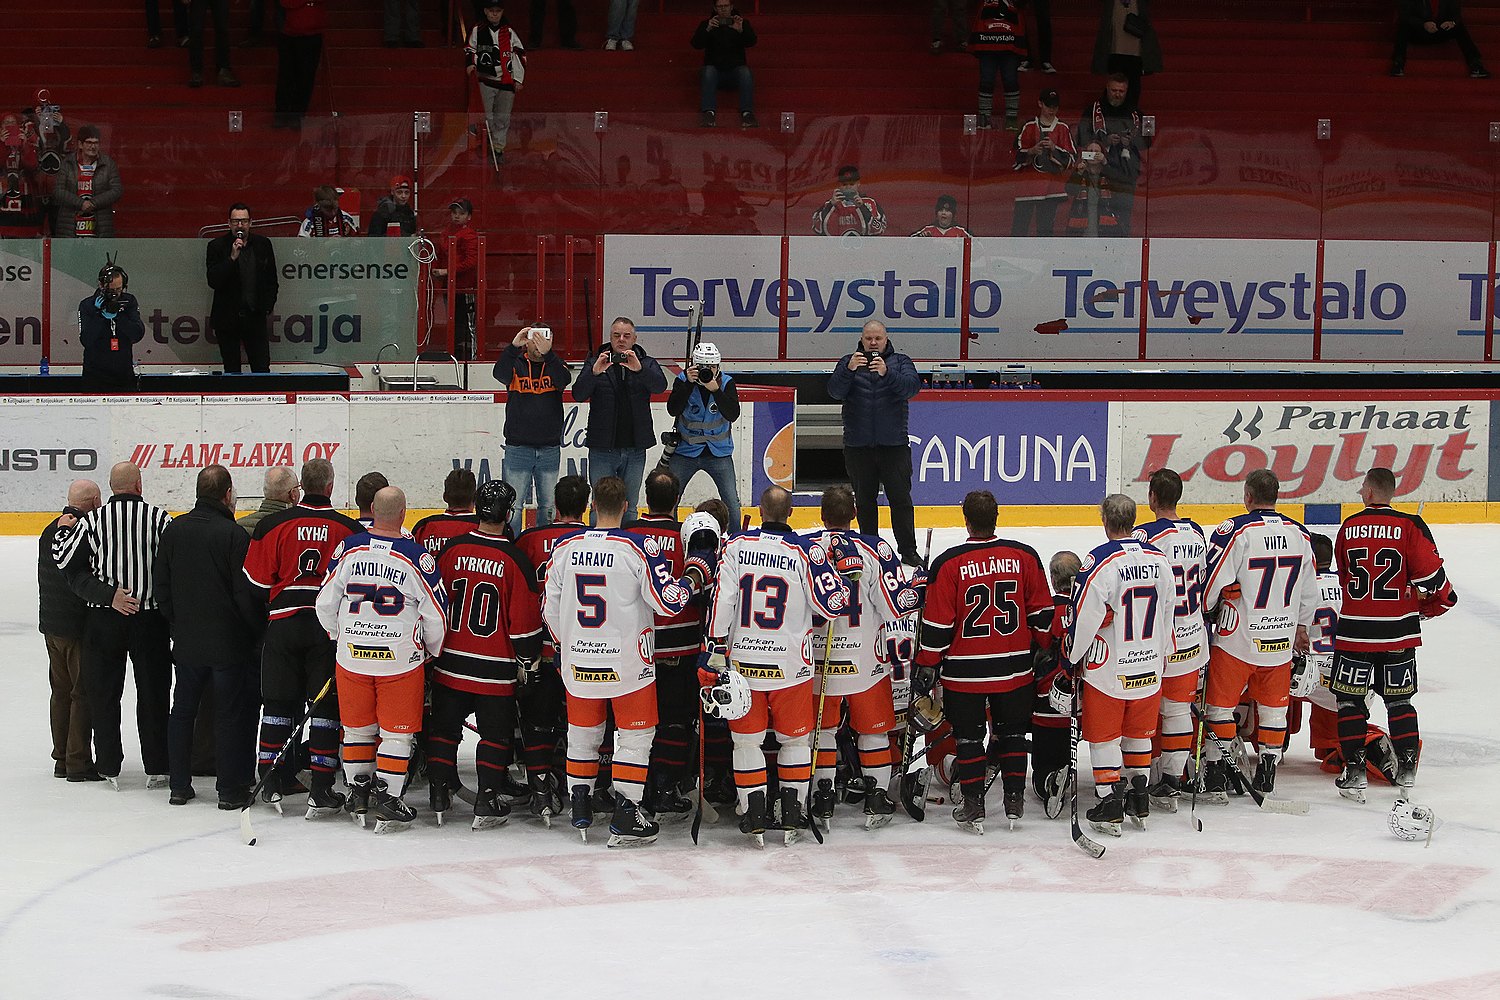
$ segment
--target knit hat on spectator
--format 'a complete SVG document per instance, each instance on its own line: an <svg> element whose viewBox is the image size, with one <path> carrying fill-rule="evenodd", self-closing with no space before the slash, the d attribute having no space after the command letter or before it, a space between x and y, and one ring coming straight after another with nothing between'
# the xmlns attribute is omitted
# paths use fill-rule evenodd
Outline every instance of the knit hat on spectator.
<svg viewBox="0 0 1500 1000"><path fill-rule="evenodd" d="M940 211L945 208L956 212L957 204L955 197L948 194L943 194L938 196L935 206L935 211Z"/></svg>

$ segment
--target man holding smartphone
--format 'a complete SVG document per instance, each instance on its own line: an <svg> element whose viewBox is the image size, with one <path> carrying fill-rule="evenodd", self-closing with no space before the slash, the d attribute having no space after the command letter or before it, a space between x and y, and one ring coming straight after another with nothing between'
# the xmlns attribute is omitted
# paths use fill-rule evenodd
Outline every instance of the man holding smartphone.
<svg viewBox="0 0 1500 1000"><path fill-rule="evenodd" d="M754 30L735 8L731 0L715 0L713 14L698 25L691 41L693 47L704 51L704 64L701 70L700 125L707 128L716 127L717 90L733 89L739 92L740 123L743 128L752 128L758 125L753 108L753 78L747 63L746 50L756 44L757 38Z"/></svg>
<svg viewBox="0 0 1500 1000"><path fill-rule="evenodd" d="M738 417L740 410L735 383L720 367L721 354L713 343L700 342L693 350L689 365L675 380L667 405L668 413L675 418L679 440L667 463L685 492L689 482L698 471L707 472L730 512L730 525L740 525L741 509L735 474L731 425Z"/></svg>
<svg viewBox="0 0 1500 1000"><path fill-rule="evenodd" d="M843 236L876 236L885 232L887 224L885 213L873 198L862 195L859 189L860 175L857 165L844 165L837 170L837 189L833 196L813 213L812 226L814 235Z"/></svg>
<svg viewBox="0 0 1500 1000"><path fill-rule="evenodd" d="M553 330L540 321L520 330L493 367L494 378L506 389L505 445L501 478L515 490L517 500L510 514L511 537L518 537L523 527L524 509L529 491L534 490L538 526L552 521L554 492L559 476L563 427L563 393L573 379L570 369L553 351Z"/></svg>
<svg viewBox="0 0 1500 1000"><path fill-rule="evenodd" d="M598 347L579 372L571 389L575 401L590 403L586 437L589 463L588 474L592 487L608 476L617 476L625 483L627 504L623 521L627 524L635 519L648 448L655 444L655 431L650 407L652 395L667 390L666 378L658 362L638 344L634 320L621 316L612 321L608 341ZM591 524L597 517L591 512Z"/></svg>

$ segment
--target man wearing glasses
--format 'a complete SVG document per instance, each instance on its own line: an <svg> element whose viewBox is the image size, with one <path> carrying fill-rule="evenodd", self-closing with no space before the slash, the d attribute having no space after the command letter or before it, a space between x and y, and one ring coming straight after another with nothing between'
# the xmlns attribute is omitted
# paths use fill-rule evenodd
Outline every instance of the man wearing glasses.
<svg viewBox="0 0 1500 1000"><path fill-rule="evenodd" d="M239 519L238 523L247 532L253 535L260 521L268 515L288 508L297 502L301 489L296 473L289 467L282 466L268 469L265 474L263 488L263 499L259 508Z"/></svg>
<svg viewBox="0 0 1500 1000"><path fill-rule="evenodd" d="M65 159L57 175L52 198L58 208L52 236L57 238L78 237L114 237L113 206L121 197L123 190L119 172L115 162L101 151L100 132L97 126L86 125L79 129L77 149Z"/></svg>

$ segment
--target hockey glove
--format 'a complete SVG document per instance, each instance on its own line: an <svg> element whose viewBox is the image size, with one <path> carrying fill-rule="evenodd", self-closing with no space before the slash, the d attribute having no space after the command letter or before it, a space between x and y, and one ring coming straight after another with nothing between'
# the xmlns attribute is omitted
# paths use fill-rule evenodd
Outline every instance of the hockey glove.
<svg viewBox="0 0 1500 1000"><path fill-rule="evenodd" d="M938 670L936 666L916 665L912 673L912 693L914 697L931 695L937 682Z"/></svg>
<svg viewBox="0 0 1500 1000"><path fill-rule="evenodd" d="M684 577L691 585L691 589L697 594L706 593L713 582L717 569L717 553L709 549L700 549L689 552L686 558Z"/></svg>
<svg viewBox="0 0 1500 1000"><path fill-rule="evenodd" d="M722 640L711 640L706 644L708 648L700 654L697 673L700 686L705 688L712 687L718 683L721 675L728 667Z"/></svg>
<svg viewBox="0 0 1500 1000"><path fill-rule="evenodd" d="M855 545L847 536L837 532L831 532L828 537L828 558L838 574L846 580L859 580L863 571L863 561Z"/></svg>
<svg viewBox="0 0 1500 1000"><path fill-rule="evenodd" d="M1451 585L1445 580L1441 588L1437 591L1425 595L1420 598L1418 604L1418 609L1422 618L1435 618L1445 613L1457 603L1458 598Z"/></svg>

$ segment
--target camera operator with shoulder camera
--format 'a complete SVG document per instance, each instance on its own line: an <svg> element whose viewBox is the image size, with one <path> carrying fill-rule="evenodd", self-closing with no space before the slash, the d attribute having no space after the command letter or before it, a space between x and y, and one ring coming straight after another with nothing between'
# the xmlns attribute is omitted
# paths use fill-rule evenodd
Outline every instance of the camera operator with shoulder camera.
<svg viewBox="0 0 1500 1000"><path fill-rule="evenodd" d="M667 390L667 380L659 364L637 342L634 320L618 316L611 324L610 337L583 366L572 386L573 399L590 403L586 438L591 486L608 476L619 476L627 489L626 523L635 519L648 449L656 440L650 407L651 395Z"/></svg>
<svg viewBox="0 0 1500 1000"><path fill-rule="evenodd" d="M689 482L698 471L707 472L730 512L730 524L741 524L741 510L735 474L731 425L741 413L736 386L731 377L722 372L720 351L713 343L701 342L693 350L689 366L674 381L667 406L669 414L675 418L675 449L669 447L668 466L685 491Z"/></svg>
<svg viewBox="0 0 1500 1000"><path fill-rule="evenodd" d="M553 350L553 331L541 321L520 330L493 367L493 375L506 391L502 479L514 489L516 497L509 520L513 538L519 536L523 528L524 510L529 494L534 490L538 526L552 522L555 490L559 478L564 415L563 394L574 377L567 365Z"/></svg>
<svg viewBox="0 0 1500 1000"><path fill-rule="evenodd" d="M114 263L108 263L99 271L97 291L79 303L79 326L83 355L82 373L85 387L90 392L134 392L137 386L133 360L133 345L144 339L145 331L136 297L127 291L128 275Z"/></svg>

